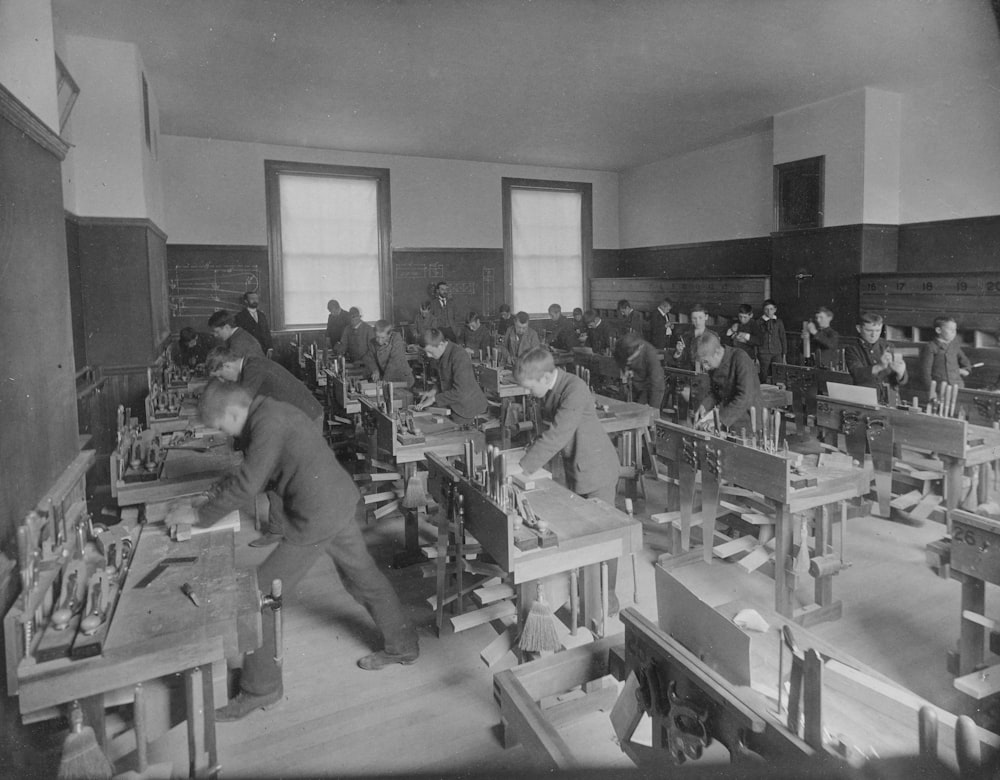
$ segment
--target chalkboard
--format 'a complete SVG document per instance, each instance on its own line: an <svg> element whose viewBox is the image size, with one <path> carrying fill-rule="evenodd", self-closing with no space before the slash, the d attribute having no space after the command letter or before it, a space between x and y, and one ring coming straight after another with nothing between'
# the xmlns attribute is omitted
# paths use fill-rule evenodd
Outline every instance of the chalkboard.
<svg viewBox="0 0 1000 780"><path fill-rule="evenodd" d="M167 245L167 285L171 332L176 333L183 327L189 326L205 332L208 319L215 310L224 309L234 313L242 307L241 297L246 291L260 292L262 309L270 315L268 263L266 247L238 246Z"/></svg>
<svg viewBox="0 0 1000 780"><path fill-rule="evenodd" d="M447 281L451 298L462 322L470 309L491 316L504 301L503 251L499 249L397 249L393 251L393 280L394 322L413 321L422 301L430 300L437 282Z"/></svg>
<svg viewBox="0 0 1000 780"><path fill-rule="evenodd" d="M888 325L910 327L930 327L935 316L947 314L955 317L960 329L977 329L992 331L1000 330L1000 271L992 272L949 274L861 274L860 279L860 303L862 311L873 311L881 314Z"/></svg>
<svg viewBox="0 0 1000 780"><path fill-rule="evenodd" d="M214 311L229 306L232 300L241 297L245 292L259 291L259 280L256 267L247 266L231 266L220 268L208 268L197 266L176 266L170 269L169 283L169 302L172 316L208 318Z"/></svg>

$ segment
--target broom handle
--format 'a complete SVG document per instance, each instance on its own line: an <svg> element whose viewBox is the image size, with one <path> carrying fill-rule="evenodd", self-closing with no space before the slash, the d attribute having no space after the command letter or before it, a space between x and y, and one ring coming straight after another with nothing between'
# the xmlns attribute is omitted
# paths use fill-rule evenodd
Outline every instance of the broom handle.
<svg viewBox="0 0 1000 780"><path fill-rule="evenodd" d="M143 773L148 769L146 719L144 690L141 683L136 683L134 690L134 727L136 744L137 768L139 773Z"/></svg>
<svg viewBox="0 0 1000 780"><path fill-rule="evenodd" d="M575 637L578 631L579 611L579 570L574 568L570 572L570 609L571 613L570 634Z"/></svg>
<svg viewBox="0 0 1000 780"><path fill-rule="evenodd" d="M605 628L608 620L609 600L609 595L608 590L609 584L608 565L605 561L600 564L601 590L601 595L602 617L600 627L600 637L603 638L605 634Z"/></svg>

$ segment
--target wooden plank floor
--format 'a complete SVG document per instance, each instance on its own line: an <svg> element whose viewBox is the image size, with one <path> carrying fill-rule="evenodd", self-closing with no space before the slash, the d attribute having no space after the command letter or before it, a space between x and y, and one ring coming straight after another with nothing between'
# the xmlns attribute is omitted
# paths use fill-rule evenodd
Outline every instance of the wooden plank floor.
<svg viewBox="0 0 1000 780"><path fill-rule="evenodd" d="M422 657L414 667L395 667L376 673L361 671L353 664L374 639L374 631L363 610L342 590L328 561L322 560L303 581L298 604L287 610L285 699L277 709L256 713L239 724L219 724L220 749L227 773L264 776L282 772L394 773L517 770L531 765L522 747L506 751L499 745L490 671L477 655L494 634L489 626L439 639L432 632L432 613L424 600L433 590L433 580L421 578L415 570L390 571L391 579L420 629ZM924 545L942 535L944 527L931 521L917 528L875 518L850 520L847 544L851 567L836 578L835 593L845 604L843 619L814 627L815 632L933 702L955 712L973 712L974 704L953 688L945 667L945 653L957 639L960 590L958 583L937 578L924 564ZM737 597L756 599L767 607L773 604L773 581L761 574L746 575L737 566L720 562L680 569L682 579L704 599L716 605ZM628 765L600 714L565 732L584 765L615 767ZM652 564L657 554L646 549L638 565L639 611L654 618L656 611ZM401 540L401 523L397 518L365 532L377 557L385 561ZM663 509L661 486L649 483L649 500L637 507L643 516ZM622 565L618 590L624 605L632 598L631 571ZM239 555L248 566L262 553L241 545Z"/></svg>

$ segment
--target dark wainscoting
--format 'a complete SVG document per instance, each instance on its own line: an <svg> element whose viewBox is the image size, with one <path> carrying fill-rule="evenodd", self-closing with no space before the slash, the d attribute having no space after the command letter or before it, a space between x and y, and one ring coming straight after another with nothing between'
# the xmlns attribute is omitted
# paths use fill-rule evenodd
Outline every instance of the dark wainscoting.
<svg viewBox="0 0 1000 780"><path fill-rule="evenodd" d="M771 250L770 237L726 240L652 247L621 249L619 254L617 271L605 275L634 277L655 276L667 276L676 278L693 277L749 275L768 274L771 269Z"/></svg>
<svg viewBox="0 0 1000 780"><path fill-rule="evenodd" d="M0 206L0 267L3 271L3 304L0 308L0 341L4 372L0 396L0 545L11 551L15 527L78 453L78 440L74 364L67 255L59 152L61 141L10 94L0 86ZM51 138L38 140L47 133Z"/></svg>
<svg viewBox="0 0 1000 780"><path fill-rule="evenodd" d="M891 269L903 273L938 272L994 272L998 270L998 259L1000 255L1000 215L983 217L908 224L899 226L898 257L898 267Z"/></svg>
<svg viewBox="0 0 1000 780"><path fill-rule="evenodd" d="M801 331L801 322L811 316L819 306L828 306L835 314L834 328L843 333L849 332L857 316L859 295L858 274L870 267L883 267L892 261L896 226L866 225L858 224L772 234L772 297L779 302L779 314L788 330ZM795 277L800 274L807 275L800 280Z"/></svg>
<svg viewBox="0 0 1000 780"><path fill-rule="evenodd" d="M164 267L166 236L148 219L82 217L66 214L67 221L74 224L78 239L76 249L79 271L79 299L73 299L74 311L82 312L85 340L85 365L95 366L146 363L156 356L163 341L168 337L166 276Z"/></svg>

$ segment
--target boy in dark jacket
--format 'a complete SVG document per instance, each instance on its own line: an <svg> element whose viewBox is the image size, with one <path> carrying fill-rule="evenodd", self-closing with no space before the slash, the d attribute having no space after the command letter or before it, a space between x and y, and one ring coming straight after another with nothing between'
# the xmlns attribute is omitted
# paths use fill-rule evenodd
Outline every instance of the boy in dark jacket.
<svg viewBox="0 0 1000 780"><path fill-rule="evenodd" d="M374 671L392 663L413 664L419 655L417 636L392 587L369 554L356 519L364 504L350 475L342 468L314 423L294 407L263 395L252 399L246 390L234 384L211 382L203 394L198 410L203 422L246 441L245 457L240 467L217 483L197 508L172 507L165 520L168 525L188 523L205 528L232 511L246 505L271 482L281 496L287 516L285 537L257 570L258 581L266 586L280 578L284 592L290 595L313 564L324 552L332 559L346 588L368 611L384 637L384 648L357 661L360 668ZM240 683L240 692L215 714L218 721L232 721L279 702L283 695L281 667L275 660L276 650L271 609L262 611L263 646L245 657Z"/></svg>
<svg viewBox="0 0 1000 780"><path fill-rule="evenodd" d="M760 345L757 352L760 382L765 383L769 381L771 376L771 364L777 362L784 363L787 350L786 335L783 322L777 318L777 303L772 299L766 299L763 305L763 312L758 325L760 333Z"/></svg>
<svg viewBox="0 0 1000 780"><path fill-rule="evenodd" d="M414 379L407 357L402 337L393 330L392 324L385 320L378 320L375 325L373 337L369 341L368 349L362 359L362 364L373 381L405 382L407 387L412 387Z"/></svg>

